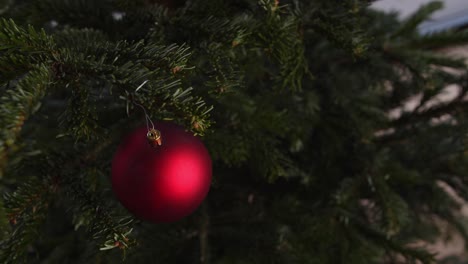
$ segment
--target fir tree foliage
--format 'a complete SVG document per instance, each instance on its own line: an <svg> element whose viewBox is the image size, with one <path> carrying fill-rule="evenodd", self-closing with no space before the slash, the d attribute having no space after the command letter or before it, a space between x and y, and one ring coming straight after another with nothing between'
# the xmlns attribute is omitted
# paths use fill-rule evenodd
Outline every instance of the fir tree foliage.
<svg viewBox="0 0 468 264"><path fill-rule="evenodd" d="M276 0L195 1L131 0L51 0L43 1L9 0L0 2L0 182L3 194L0 213L0 259L2 263L117 263L124 259L128 263L347 263L434 263L437 255L421 245L441 237L441 223L449 225L467 241L466 219L460 214L460 200L468 200L468 158L466 154L468 77L464 60L443 55L439 49L468 42L468 31L446 31L420 35L417 27L443 6L441 2L428 3L404 21L398 21L395 15L371 11L367 0L280 1ZM123 135L145 121L142 108L155 120L171 120L202 137L214 161L213 183L208 197L198 211L177 223L159 225L139 221L125 211L111 193L109 176L112 156ZM458 94L447 102L438 100L449 84L458 86ZM409 109L404 106L410 100L416 100L416 107ZM397 116L388 114L400 110Z"/></svg>

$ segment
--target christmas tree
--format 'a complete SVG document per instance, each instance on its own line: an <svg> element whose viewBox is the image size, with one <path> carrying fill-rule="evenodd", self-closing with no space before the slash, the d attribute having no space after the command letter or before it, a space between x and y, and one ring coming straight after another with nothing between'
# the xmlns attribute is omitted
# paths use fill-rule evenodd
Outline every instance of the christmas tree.
<svg viewBox="0 0 468 264"><path fill-rule="evenodd" d="M443 5L439 2L429 3L401 22L395 15L369 10L370 0L316 0L312 1L244 0L185 0L46 0L42 1L2 0L0 6L0 182L3 195L0 208L0 263L306 263L316 264L415 263L433 263L441 259L425 245L446 235L446 228L468 240L467 219L459 212L464 200L468 200L467 109L468 78L465 60L444 55L440 49L468 42L468 31L452 30L423 35L418 33L418 26ZM162 223L143 220L120 202L113 189L113 157L126 136L148 122L148 129L163 122L180 126L204 143L212 160L212 176L208 195L194 212L177 221ZM449 85L456 85L458 94L449 100L437 100ZM417 105L410 109L403 107L410 99ZM140 204L140 211L150 210L149 204ZM132 177L138 178L138 173L130 170ZM162 148L166 136L161 132Z"/></svg>

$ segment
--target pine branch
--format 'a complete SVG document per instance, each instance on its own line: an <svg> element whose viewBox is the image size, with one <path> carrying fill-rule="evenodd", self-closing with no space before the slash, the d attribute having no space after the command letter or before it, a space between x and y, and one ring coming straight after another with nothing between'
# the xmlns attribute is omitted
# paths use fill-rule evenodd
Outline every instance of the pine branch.
<svg viewBox="0 0 468 264"><path fill-rule="evenodd" d="M71 199L72 205L75 209L74 216L75 227L76 229L83 225L86 227L88 233L92 235L93 240L99 241L102 246L100 250L107 250L115 248L120 248L125 253L128 248L135 244L135 240L128 238L133 229L129 227L133 224L133 218L128 216L120 217L113 215L102 202L103 198L96 194L90 191L90 186L87 185L82 178L85 175L68 175L62 181L62 186L65 190L65 194Z"/></svg>
<svg viewBox="0 0 468 264"><path fill-rule="evenodd" d="M4 201L8 217L13 229L8 238L0 242L0 261L3 263L14 263L23 262L27 251L27 247L31 246L38 236L38 229L45 219L47 214L47 210L52 196L57 190L57 186L51 178L42 180L42 181L34 179L21 185L13 194L8 193L4 195Z"/></svg>
<svg viewBox="0 0 468 264"><path fill-rule="evenodd" d="M7 52L17 51L34 53L44 51L50 51L54 46L52 39L48 36L46 34L44 30L37 32L31 25L26 29L17 26L13 20L7 20L1 17L0 22L0 51Z"/></svg>
<svg viewBox="0 0 468 264"><path fill-rule="evenodd" d="M414 13L402 23L398 29L391 35L391 38L412 35L416 33L417 28L420 24L422 22L428 19L434 12L443 8L443 2L439 1L434 1L421 6L415 13Z"/></svg>
<svg viewBox="0 0 468 264"><path fill-rule="evenodd" d="M468 43L468 30L461 31L457 31L447 30L449 31L444 31L430 34L410 39L405 43L406 46L415 49L415 48L420 49L432 49L443 48L458 45L464 44Z"/></svg>
<svg viewBox="0 0 468 264"><path fill-rule="evenodd" d="M63 192L61 193L71 204L73 215L73 221L76 229L84 226L93 239L101 245L101 250L108 250L118 248L123 251L124 257L128 249L135 245L136 241L130 237L133 228L134 218L127 216L117 216L108 204L104 203L105 197L94 191L86 180L88 171L82 169L83 164L87 164L96 160L99 154L113 143L116 138L112 137L102 141L83 156L78 155L78 158L72 159L68 162L60 162L61 158L57 158L54 169L61 176L59 186Z"/></svg>
<svg viewBox="0 0 468 264"><path fill-rule="evenodd" d="M86 84L72 81L68 86L72 92L68 104L67 110L63 113L61 125L67 127L67 132L61 135L71 135L77 142L83 139L88 141L91 139L98 139L102 136L99 130L98 117L95 105L93 101L91 101L88 89L84 89L81 87L86 87Z"/></svg>
<svg viewBox="0 0 468 264"><path fill-rule="evenodd" d="M280 6L279 1L263 0L259 3L266 13L263 23L259 23L259 27L252 31L253 35L260 39L268 56L272 56L276 61L279 66L280 70L278 75L275 79L281 88L288 88L294 91L301 90L302 85L302 81L305 75L311 76L304 55L305 50L303 40L301 36L300 29L301 24L298 15L293 13L287 6Z"/></svg>
<svg viewBox="0 0 468 264"><path fill-rule="evenodd" d="M419 112L413 112L403 116L396 120L391 123L393 126L402 127L406 125L415 125L420 122L426 122L432 118L436 118L442 115L448 114L452 114L457 113L464 110L468 107L468 102L462 101L457 99L456 101L444 104L439 105L435 107L430 108L427 110Z"/></svg>
<svg viewBox="0 0 468 264"><path fill-rule="evenodd" d="M400 55L403 53L405 58L412 58L412 62L418 60L420 65L424 65L426 67L433 65L436 66L442 66L451 68L455 69L466 70L467 64L464 59L460 58L453 58L446 55L435 53L432 51L412 50L408 51L407 46L405 49L400 51ZM466 40L468 43L468 38Z"/></svg>
<svg viewBox="0 0 468 264"><path fill-rule="evenodd" d="M375 179L375 177L373 182L375 187L374 191L377 197L377 203L381 206L380 210L382 215L383 228L388 238L400 233L403 228L409 223L410 219L410 215L409 208L407 204L400 195L390 188L387 184L384 179L379 178Z"/></svg>
<svg viewBox="0 0 468 264"><path fill-rule="evenodd" d="M175 45L163 46L150 43L145 43L141 41L134 44L129 44L125 42L112 43L108 42L103 42L93 47L89 46L81 49L74 48L70 50L63 50L60 56L63 72L59 74L65 76L69 79L82 78L89 78L101 80L117 88L122 98L126 100L127 110L135 101L143 105L152 113L152 117L176 118L185 120L185 124L197 134L203 134L210 125L208 113L213 109L207 105L201 97L191 95L193 88L182 88L182 82L176 75L189 69L187 65L191 53L186 45ZM86 113L86 108L81 108L77 114L65 117L77 124L71 127L87 137L96 127L80 124L79 120L95 121L96 117ZM80 30L60 35L61 43L73 43L73 39L84 34ZM150 81L136 93L136 88L146 81ZM75 119L75 116L80 116L84 118ZM77 94L84 94L83 90Z"/></svg>
<svg viewBox="0 0 468 264"><path fill-rule="evenodd" d="M79 53L89 54L89 55L93 54L94 55L102 53L105 49L112 49L112 45L109 41L107 36L101 31L94 29L83 29L69 28L71 29L66 29L56 32L52 35L55 42L58 47L71 51Z"/></svg>
<svg viewBox="0 0 468 264"><path fill-rule="evenodd" d="M34 65L43 63L54 48L54 44L51 38L46 35L44 31L36 31L31 25L26 29L17 26L12 20L8 20L1 18L0 21L0 82L5 82L16 78L20 78L21 76L34 68Z"/></svg>
<svg viewBox="0 0 468 264"><path fill-rule="evenodd" d="M245 87L245 72L240 70L240 63L232 56L233 50L229 49L230 50L219 49L218 45L213 47L208 47L205 52L210 61L208 65L196 69L198 74L210 77L204 82L204 86L211 89L211 93L217 96L223 96L227 93L235 92L244 87ZM232 48L236 50L236 47Z"/></svg>
<svg viewBox="0 0 468 264"><path fill-rule="evenodd" d="M340 3L339 7L342 12L334 12L326 8L320 9L314 8L310 8L303 18L304 22L304 31L308 31L313 30L313 32L320 34L321 38L329 41L350 54L354 58L361 58L365 57L371 43L368 36L364 32L362 22L357 15L359 12L359 6L356 13L353 9L355 8L348 9L345 3ZM347 8L344 11L343 8Z"/></svg>
<svg viewBox="0 0 468 264"><path fill-rule="evenodd" d="M344 211L339 211L344 214L366 237L375 243L380 245L387 249L389 254L393 254L395 253L400 254L408 261L412 261L415 263L419 261L424 264L430 264L434 263L434 255L429 253L422 249L416 249L407 247L396 241L388 238L386 234L381 233L380 231L375 229L371 227L366 223L358 219L348 212Z"/></svg>
<svg viewBox="0 0 468 264"><path fill-rule="evenodd" d="M17 83L15 87L7 90L5 95L0 98L0 122L2 125L0 132L0 177L7 162L7 156L14 151L15 143L19 136L24 123L40 106L40 101L45 95L50 82L51 76L50 70L46 66L42 65L37 67Z"/></svg>

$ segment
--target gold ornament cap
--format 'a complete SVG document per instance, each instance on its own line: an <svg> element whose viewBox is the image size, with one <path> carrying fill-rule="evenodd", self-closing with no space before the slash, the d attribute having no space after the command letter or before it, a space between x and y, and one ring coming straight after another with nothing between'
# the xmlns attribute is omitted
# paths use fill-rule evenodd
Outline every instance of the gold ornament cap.
<svg viewBox="0 0 468 264"><path fill-rule="evenodd" d="M161 136L161 132L160 131L153 128L150 128L147 133L147 137L148 141L152 147L161 146L162 144Z"/></svg>

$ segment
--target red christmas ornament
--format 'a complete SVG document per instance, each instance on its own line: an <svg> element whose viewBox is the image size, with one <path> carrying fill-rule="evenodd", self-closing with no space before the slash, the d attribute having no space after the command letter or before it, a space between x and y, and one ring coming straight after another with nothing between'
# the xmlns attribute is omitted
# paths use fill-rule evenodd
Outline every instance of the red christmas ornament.
<svg viewBox="0 0 468 264"><path fill-rule="evenodd" d="M211 183L212 167L210 155L200 139L175 124L164 122L158 122L154 128L160 133L161 145L148 142L150 138L149 132L146 127L138 128L127 137L119 147L112 161L112 188L120 202L132 213L140 219L156 222L171 222L176 221L190 214L201 204L208 192Z"/></svg>

